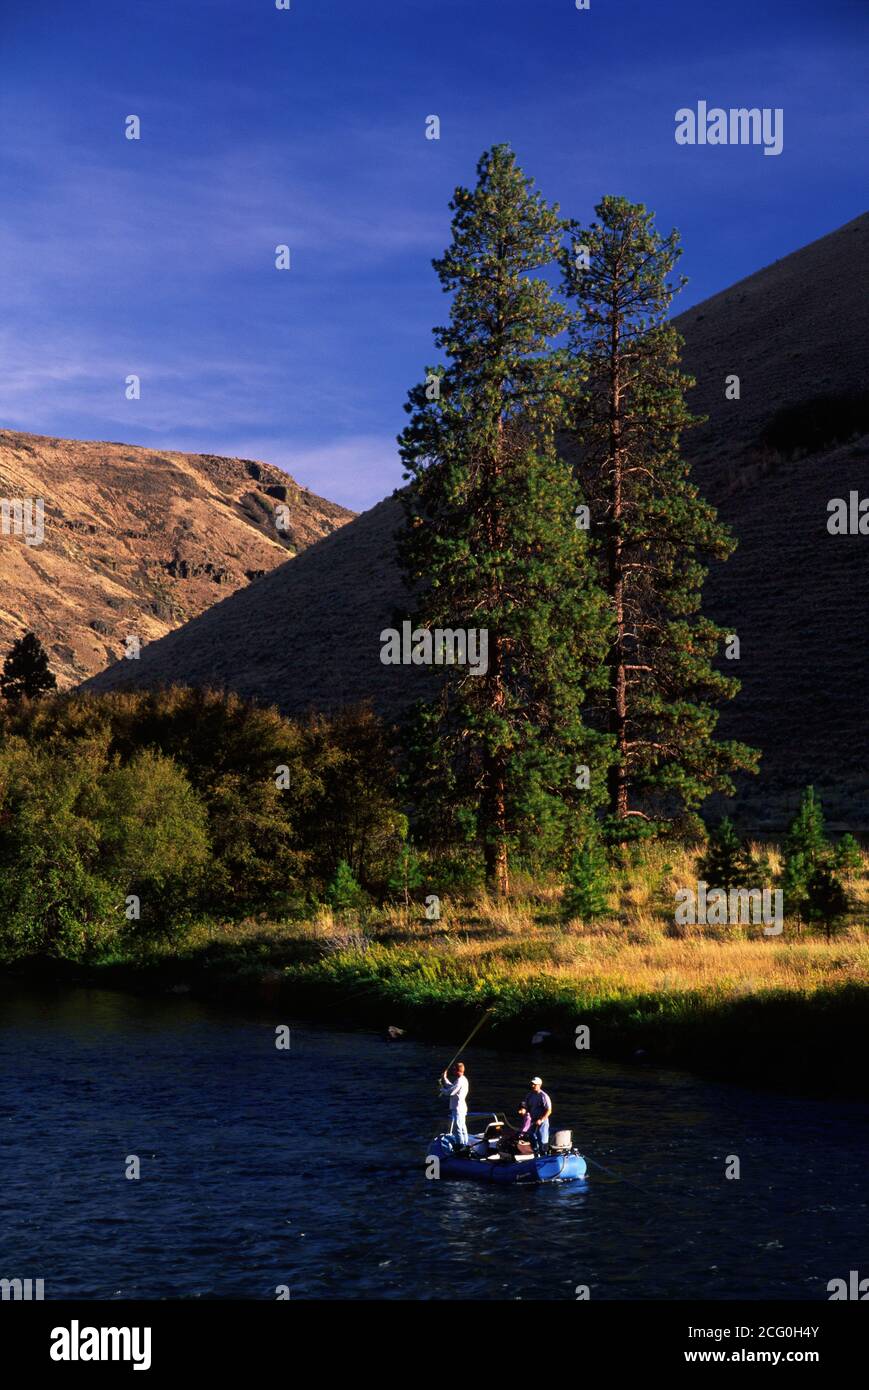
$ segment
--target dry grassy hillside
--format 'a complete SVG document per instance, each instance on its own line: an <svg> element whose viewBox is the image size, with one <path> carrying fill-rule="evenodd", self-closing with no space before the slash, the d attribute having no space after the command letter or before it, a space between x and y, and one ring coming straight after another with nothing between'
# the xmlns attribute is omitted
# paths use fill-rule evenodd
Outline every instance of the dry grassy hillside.
<svg viewBox="0 0 869 1390"><path fill-rule="evenodd" d="M4 650L28 628L36 631L49 653L51 665L61 687L77 684L123 653L127 635L137 635L142 644L151 643L345 523L353 514L302 489L290 476L272 465L230 458L151 451L121 444L71 441L0 430L0 499L45 499L45 527L43 543L28 546L20 535L0 535L0 649ZM282 501L289 508L286 532L277 530L275 509Z"/></svg>
<svg viewBox="0 0 869 1390"><path fill-rule="evenodd" d="M722 727L763 750L762 775L741 787L739 810L748 824L759 831L780 829L806 782L819 785L833 823L869 831L869 743L863 727L869 687L869 650L863 637L869 600L869 537L828 535L827 501L855 489L869 497L869 439L856 439L793 460L753 448L765 425L779 408L828 391L867 386L869 351L869 214L864 216L692 309L676 321L686 340L686 366L699 378L691 407L710 416L709 423L686 436L686 447L702 489L716 502L740 541L736 557L710 575L707 606L719 620L740 632L742 693L726 712ZM396 499L388 499L298 558L144 651L140 662L123 662L92 682L97 689L174 680L223 684L292 712L371 696L379 710L392 713L422 692L426 676L417 668L381 666L379 634L404 604L391 541L401 515ZM725 376L740 375L741 400L724 399Z"/></svg>
<svg viewBox="0 0 869 1390"><path fill-rule="evenodd" d="M394 714L426 688L424 667L385 667L380 661L379 631L391 624L395 607L401 605L404 591L394 558L392 538L401 521L401 505L391 497L290 562L142 652L139 662L121 661L88 684L98 690L171 681L230 688L246 696L278 704L285 712L296 713L312 708L333 708L372 697L381 711Z"/></svg>

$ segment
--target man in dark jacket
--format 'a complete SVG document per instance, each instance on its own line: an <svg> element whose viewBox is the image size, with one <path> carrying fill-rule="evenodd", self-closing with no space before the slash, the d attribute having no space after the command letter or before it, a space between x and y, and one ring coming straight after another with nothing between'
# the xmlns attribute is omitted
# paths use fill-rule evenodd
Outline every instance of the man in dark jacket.
<svg viewBox="0 0 869 1390"><path fill-rule="evenodd" d="M541 1157L549 1143L549 1121L552 1111L551 1097L542 1089L542 1080L538 1075L531 1079L531 1090L524 1100L523 1104L531 1119L530 1138L536 1155Z"/></svg>

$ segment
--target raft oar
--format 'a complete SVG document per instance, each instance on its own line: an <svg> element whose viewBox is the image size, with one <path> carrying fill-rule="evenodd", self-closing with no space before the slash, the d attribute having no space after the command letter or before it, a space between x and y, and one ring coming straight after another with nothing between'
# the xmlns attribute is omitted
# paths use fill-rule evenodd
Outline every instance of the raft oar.
<svg viewBox="0 0 869 1390"><path fill-rule="evenodd" d="M619 1174L592 1159L586 1154L583 1155L587 1162L613 1178L617 1181L625 1183L644 1193L650 1192L654 1195L661 1196L653 1191L654 1190L634 1182L630 1179L621 1174ZM667 1201L667 1198L661 1199Z"/></svg>

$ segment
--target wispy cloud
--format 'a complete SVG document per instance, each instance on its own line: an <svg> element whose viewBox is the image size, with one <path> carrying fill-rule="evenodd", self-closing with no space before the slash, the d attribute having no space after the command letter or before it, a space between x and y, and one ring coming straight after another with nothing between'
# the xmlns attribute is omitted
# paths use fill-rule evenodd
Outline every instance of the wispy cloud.
<svg viewBox="0 0 869 1390"><path fill-rule="evenodd" d="M149 148L147 141L120 141L120 151L97 158L85 147L65 145L62 160L53 147L24 140L0 168L6 193L0 239L7 295L22 309L53 288L68 293L71 286L93 284L134 291L145 276L157 278L152 287L182 282L203 288L229 273L273 273L275 245L286 244L304 261L328 259L330 276L357 275L407 252L425 255L439 249L444 236L444 213L428 212L408 180L396 179L389 132L346 134L337 172L342 183L340 199L336 197L334 151L330 166L312 167L312 151L291 159L280 142L261 141L194 155ZM370 176L378 148L388 175Z"/></svg>
<svg viewBox="0 0 869 1390"><path fill-rule="evenodd" d="M7 61L0 90L0 422L25 430L264 458L280 463L311 487L357 508L369 505L402 480L394 441L406 389L432 357L430 327L448 311L429 262L449 241L448 201L456 183L470 184L481 149L508 139L545 196L583 220L603 193L620 192L653 206L663 226L682 227L692 296L709 294L860 211L865 82L855 41L857 4L800 5L800 25L793 26L794 0L732 0L725 26L713 8L680 0L628 5L631 15L582 15L564 0L544 0L530 11L526 0L442 0L435 13L409 5L397 24L387 5L361 6L354 0L294 6L290 15L229 0L194 6L159 0L140 7L92 0L84 7L24 5L2 20ZM751 150L685 151L672 141L674 110L698 98L785 107L786 153L781 160L757 160ZM132 112L143 118L141 142L124 140L123 119ZM289 275L274 269L274 247L288 243L294 262ZM132 372L142 377L142 400L126 402L123 379ZM440 142L423 138L428 111L444 118Z"/></svg>
<svg viewBox="0 0 869 1390"><path fill-rule="evenodd" d="M350 123L338 142L324 132L290 153L277 138L194 152L154 148L154 123L165 127L170 117L158 108L140 144L122 139L95 148L70 138L58 145L38 138L23 124L14 128L0 172L7 193L0 233L4 315L0 325L0 420L5 426L34 432L130 440L158 447L236 452L232 439L265 440L245 447L248 453L292 466L311 487L356 508L372 504L387 490L394 444L369 429L378 410L369 385L374 350L399 351L413 315L382 299L383 277L422 269L445 240L445 214L417 189L398 131ZM342 432L343 443L304 451L317 476L305 477L287 446L289 420L293 435L316 440L319 428ZM287 276L274 268L274 247L289 244L294 266ZM141 378L141 400L127 401L124 380L133 372ZM420 323L419 359L428 351L428 327ZM397 414L407 381L395 393Z"/></svg>

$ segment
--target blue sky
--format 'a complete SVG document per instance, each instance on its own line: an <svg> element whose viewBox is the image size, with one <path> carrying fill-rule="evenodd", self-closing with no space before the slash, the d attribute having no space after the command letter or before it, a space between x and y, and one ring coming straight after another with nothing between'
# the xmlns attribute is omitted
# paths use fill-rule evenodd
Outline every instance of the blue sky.
<svg viewBox="0 0 869 1390"><path fill-rule="evenodd" d="M429 261L448 243L448 202L456 183L470 183L482 149L507 140L547 197L583 220L603 193L620 193L653 207L663 230L681 229L690 284L677 305L686 307L866 210L867 0L726 0L593 0L587 13L568 0L296 0L285 13L270 0L78 0L69 6L0 2L0 425L40 433L254 457L280 464L317 492L356 508L372 504L402 481L395 446L406 390L434 357L430 329L447 308ZM784 151L770 158L757 147L679 147L674 141L674 113L702 99L719 106L783 107ZM126 401L123 382L130 372L142 377L142 399ZM140 142L124 139L124 122L133 113L143 122ZM291 271L273 268L277 243L291 246ZM441 140L425 140L426 116L441 118Z"/></svg>

